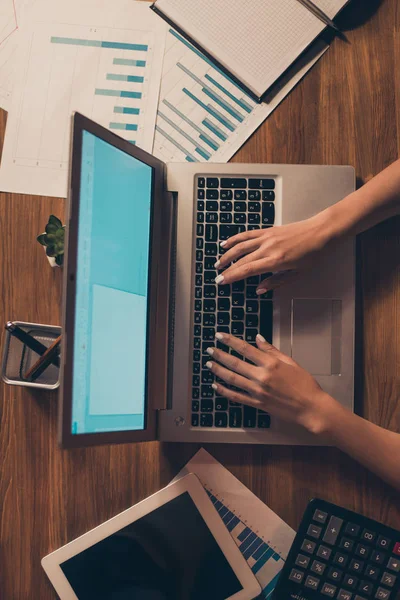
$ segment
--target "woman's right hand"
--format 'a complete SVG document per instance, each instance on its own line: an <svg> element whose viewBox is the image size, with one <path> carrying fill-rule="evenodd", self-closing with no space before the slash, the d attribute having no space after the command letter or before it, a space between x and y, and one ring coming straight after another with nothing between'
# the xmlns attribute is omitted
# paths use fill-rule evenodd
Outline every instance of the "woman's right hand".
<svg viewBox="0 0 400 600"><path fill-rule="evenodd" d="M262 294L279 286L296 275L298 271L306 268L318 252L322 250L328 241L328 233L322 212L320 214L306 220L287 225L243 232L221 243L225 252L216 263L216 268L220 270L225 269L216 279L217 284L227 284L253 276L269 273L274 273L259 284L256 294Z"/></svg>

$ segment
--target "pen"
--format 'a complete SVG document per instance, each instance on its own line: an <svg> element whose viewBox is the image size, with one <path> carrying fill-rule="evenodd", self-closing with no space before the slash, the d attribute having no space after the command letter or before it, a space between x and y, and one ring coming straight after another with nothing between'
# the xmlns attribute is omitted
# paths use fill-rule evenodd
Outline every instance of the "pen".
<svg viewBox="0 0 400 600"><path fill-rule="evenodd" d="M54 357L58 351L61 341L61 336L59 336L46 351L34 364L25 375L24 378L34 381L48 368Z"/></svg>
<svg viewBox="0 0 400 600"><path fill-rule="evenodd" d="M47 351L47 347L14 323L8 321L5 327L10 333L12 335L21 341L25 345L33 351L41 356ZM52 362L55 366L59 367L60 365L59 356L54 356Z"/></svg>
<svg viewBox="0 0 400 600"><path fill-rule="evenodd" d="M309 0L297 0L320 20L326 25L334 29L335 31L340 32L339 28L335 24L313 1Z"/></svg>

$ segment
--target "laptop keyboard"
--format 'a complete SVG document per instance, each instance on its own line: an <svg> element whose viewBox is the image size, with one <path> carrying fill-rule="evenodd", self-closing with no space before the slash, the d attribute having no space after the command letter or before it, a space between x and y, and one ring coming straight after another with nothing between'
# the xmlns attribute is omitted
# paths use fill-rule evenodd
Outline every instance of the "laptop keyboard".
<svg viewBox="0 0 400 600"><path fill-rule="evenodd" d="M215 345L215 335L217 331L229 333L255 346L257 332L272 343L273 321L272 291L259 298L255 292L261 279L258 275L229 285L215 285L215 279L218 274L214 266L219 256L224 252L219 243L246 230L253 230L273 226L275 219L275 181L271 178L242 178L204 177L198 176L197 181L196 243L194 320L193 327L194 339L192 385L192 426L197 428L266 429L270 428L270 417L266 412L229 401L225 397L216 396L212 386L214 375L204 366L209 359L207 348ZM218 341L217 347L243 358Z"/></svg>

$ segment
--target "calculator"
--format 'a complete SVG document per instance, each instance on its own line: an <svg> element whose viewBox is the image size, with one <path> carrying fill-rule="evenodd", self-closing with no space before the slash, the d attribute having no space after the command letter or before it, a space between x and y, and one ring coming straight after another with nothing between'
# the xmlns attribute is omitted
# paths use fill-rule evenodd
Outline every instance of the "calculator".
<svg viewBox="0 0 400 600"><path fill-rule="evenodd" d="M331 598L337 600L399 600L400 580L400 532L359 514L320 499L314 499L309 503L273 594L273 600L326 600Z"/></svg>

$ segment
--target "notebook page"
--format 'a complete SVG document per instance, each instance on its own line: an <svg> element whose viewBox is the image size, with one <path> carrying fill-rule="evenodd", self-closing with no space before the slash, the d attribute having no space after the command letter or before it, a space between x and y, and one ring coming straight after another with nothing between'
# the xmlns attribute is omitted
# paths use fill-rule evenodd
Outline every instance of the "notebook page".
<svg viewBox="0 0 400 600"><path fill-rule="evenodd" d="M296 0L158 0L156 4L159 9L224 66L258 95L262 95L326 26ZM345 0L317 0L319 6L331 16L345 4Z"/></svg>

